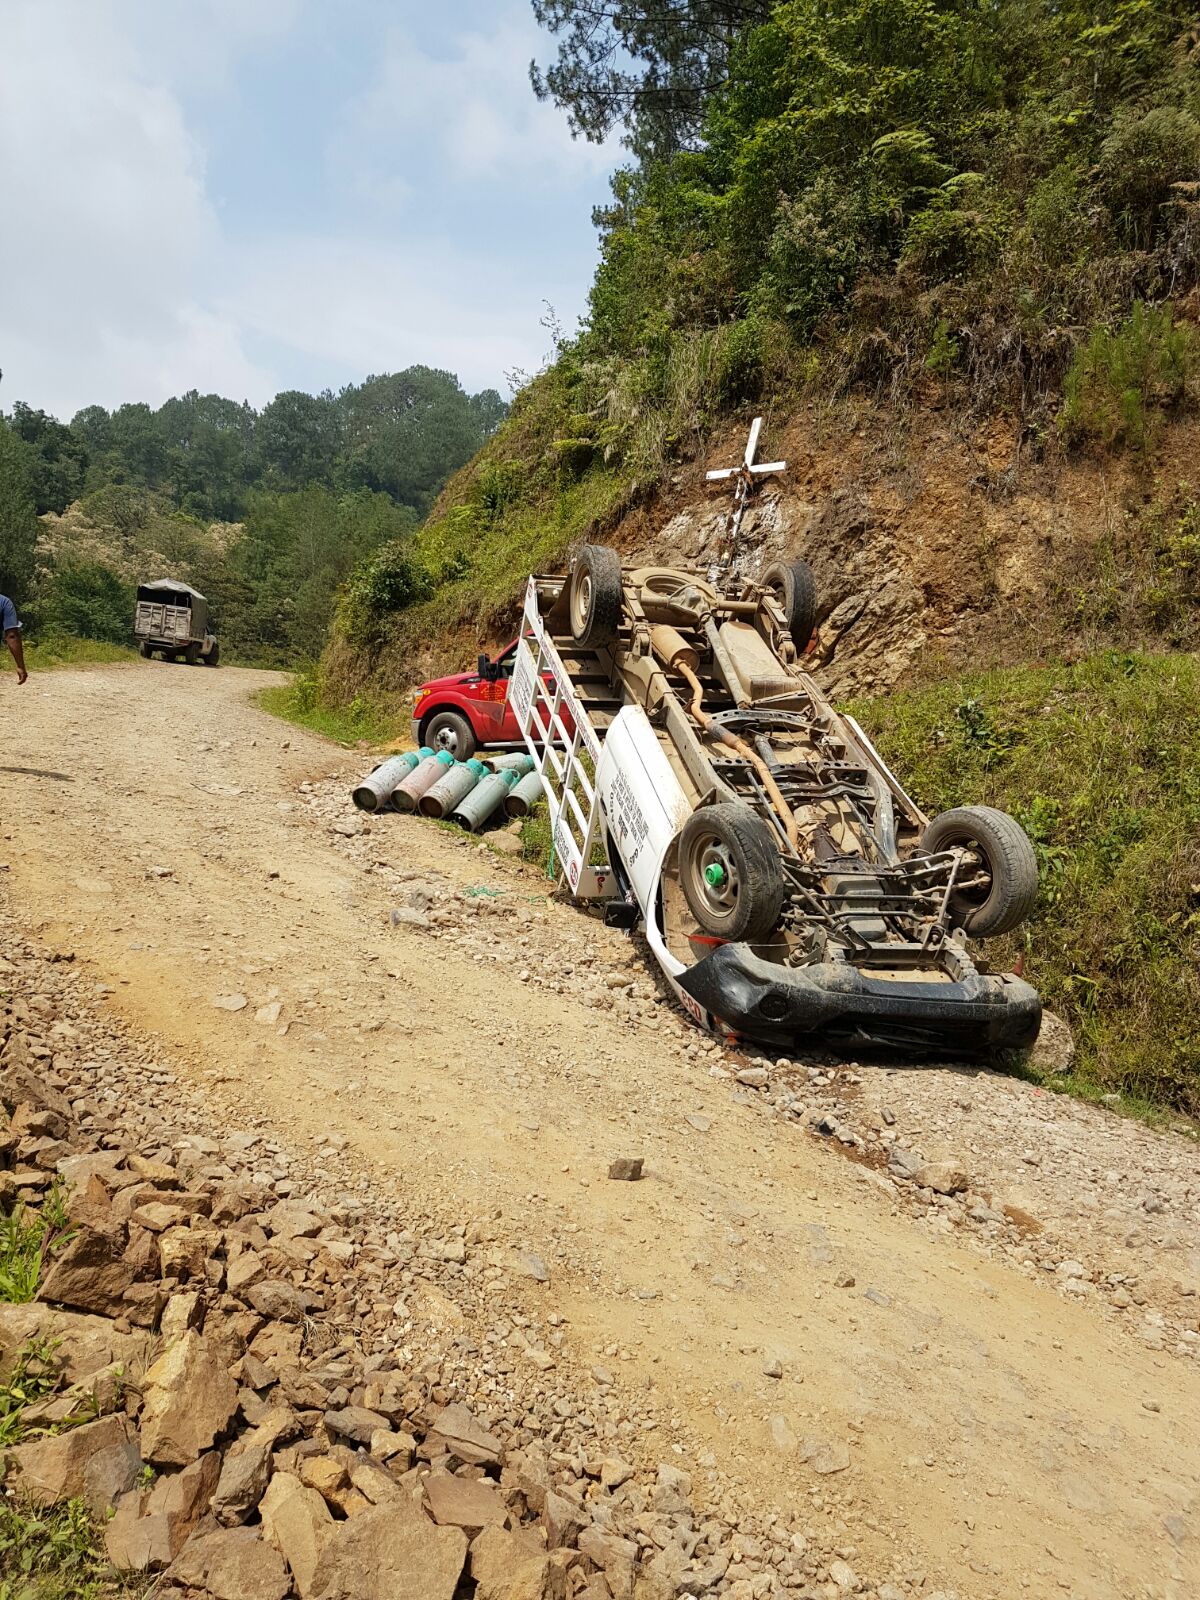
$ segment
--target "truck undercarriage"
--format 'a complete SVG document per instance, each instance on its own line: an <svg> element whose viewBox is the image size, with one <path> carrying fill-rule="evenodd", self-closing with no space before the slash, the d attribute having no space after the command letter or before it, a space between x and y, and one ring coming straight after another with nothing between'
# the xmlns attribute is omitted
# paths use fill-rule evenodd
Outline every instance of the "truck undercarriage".
<svg viewBox="0 0 1200 1600"><path fill-rule="evenodd" d="M573 892L643 920L647 938L676 995L694 1018L709 1028L787 1049L813 1037L929 1053L977 1054L1029 1045L1041 1024L1038 996L1020 977L989 972L967 941L1010 931L1028 914L1038 886L1032 848L1014 820L987 807L966 807L929 821L902 789L853 718L838 714L800 663L816 615L811 575L803 564L771 569L758 584L678 568L623 571L613 551L585 545L569 578L535 578L530 582L512 692L527 743L544 776L562 869Z"/></svg>

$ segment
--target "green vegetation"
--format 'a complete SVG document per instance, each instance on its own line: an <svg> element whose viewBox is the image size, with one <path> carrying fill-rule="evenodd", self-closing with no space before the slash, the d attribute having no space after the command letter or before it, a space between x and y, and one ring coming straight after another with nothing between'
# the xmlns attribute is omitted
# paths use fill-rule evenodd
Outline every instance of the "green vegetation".
<svg viewBox="0 0 1200 1600"><path fill-rule="evenodd" d="M354 746L364 742L375 744L387 743L408 732L407 721L361 695L343 706L329 705L320 696L319 669L311 668L294 676L289 683L260 691L256 702L271 714L346 746Z"/></svg>
<svg viewBox="0 0 1200 1600"><path fill-rule="evenodd" d="M463 631L496 636L510 625L526 572L560 560L573 539L603 536L731 411L748 403L785 413L803 398L872 395L893 404L919 402L932 388L968 415L1014 411L1036 456L1057 436L1065 447L1150 451L1162 416L1195 400L1198 339L1187 294L1200 278L1200 59L1189 41L1195 9L1181 0L1104 0L1090 6L1007 0L982 8L950 0L656 0L645 6L596 6L589 0L536 0L535 13L557 43L557 60L533 82L588 139L624 125L633 161L614 178L612 203L597 213L602 252L586 322L575 339L558 338L555 363L519 393L508 418L469 467L452 480L414 543L383 551L350 582L327 661L326 691L334 700L397 692L413 677L416 648Z"/></svg>
<svg viewBox="0 0 1200 1600"><path fill-rule="evenodd" d="M507 409L494 390L468 397L450 374L417 367L315 397L293 392L280 395L260 412L217 396L184 395L154 410L144 405L84 409L68 425L18 402L0 425L0 590L17 600L30 632L121 643L129 640L136 581L173 575L207 595L225 654L276 665L315 659L324 646L338 591L356 565L385 544L396 548L409 540L447 477L471 457L494 431Z"/></svg>
<svg viewBox="0 0 1200 1600"><path fill-rule="evenodd" d="M943 318L959 344L958 367L977 399L1037 406L1060 380L1075 343L1073 331L1124 317L1134 298L1157 300L1196 276L1195 185L1200 159L1200 80L1185 38L1195 11L1181 0L1102 0L1098 7L1006 0L985 8L938 0L786 0L747 8L722 83L708 96L697 137L618 176L612 206L602 216L603 250L585 342L601 357L618 355L661 374L679 337L739 319L749 322L743 389L761 388L763 360L818 345L830 382L910 383L918 376Z"/></svg>
<svg viewBox="0 0 1200 1600"><path fill-rule="evenodd" d="M997 965L1008 965L1023 950L1026 974L1073 1027L1080 1051L1068 1086L1087 1094L1117 1093L1200 1116L1200 718L1200 658L1193 655L1145 656L1108 652L1069 666L1025 667L973 674L852 708L923 808L931 815L967 800L995 804L1016 815L1034 839L1043 881L1035 918L1019 935L990 949Z"/></svg>
<svg viewBox="0 0 1200 1600"><path fill-rule="evenodd" d="M18 1201L11 1212L0 1216L0 1302L29 1303L35 1298L45 1256L63 1247L72 1236L66 1209L66 1193L60 1179L56 1179L44 1198L40 1210L31 1216L23 1202Z"/></svg>
<svg viewBox="0 0 1200 1600"><path fill-rule="evenodd" d="M39 673L59 668L101 664L110 664L137 660L137 653L130 648L91 640L50 635L46 635L33 642L27 642L25 648L26 661L31 673Z"/></svg>
<svg viewBox="0 0 1200 1600"><path fill-rule="evenodd" d="M0 1448L8 1448L19 1442L25 1430L24 1411L27 1406L47 1397L58 1386L53 1366L54 1346L46 1341L31 1340L17 1352L10 1376L0 1388Z"/></svg>
<svg viewBox="0 0 1200 1600"><path fill-rule="evenodd" d="M0 1499L0 1600L98 1600L145 1591L145 1583L135 1586L115 1580L103 1552L102 1540L82 1501L75 1500L41 1511L4 1499Z"/></svg>
<svg viewBox="0 0 1200 1600"><path fill-rule="evenodd" d="M1097 328L1077 352L1066 377L1061 423L1065 436L1073 442L1088 440L1112 448L1126 445L1144 452L1153 441L1163 412L1186 399L1200 356L1200 337L1189 324L1176 325L1170 307L1150 310L1139 300L1128 319L1115 329Z"/></svg>
<svg viewBox="0 0 1200 1600"><path fill-rule="evenodd" d="M376 492L423 515L449 473L468 460L501 421L506 408L495 390L468 397L451 373L418 366L314 396L295 391L281 393L258 413L246 403L191 391L154 409L144 404L127 404L110 413L98 405L82 409L68 425L17 401L7 423L26 463L30 491L38 514L60 513L73 502L110 484L145 489L201 522L240 520L255 490L287 494L318 482L336 493Z"/></svg>

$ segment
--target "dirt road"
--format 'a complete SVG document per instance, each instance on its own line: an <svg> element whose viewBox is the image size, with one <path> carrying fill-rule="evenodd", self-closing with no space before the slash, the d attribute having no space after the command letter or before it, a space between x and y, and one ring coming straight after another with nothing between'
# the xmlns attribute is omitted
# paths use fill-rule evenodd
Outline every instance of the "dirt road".
<svg viewBox="0 0 1200 1600"><path fill-rule="evenodd" d="M651 1451L685 1463L722 1503L805 1518L829 1536L869 1593L1009 1600L1016 1594L1180 1600L1200 1592L1199 1162L1195 1147L986 1073L780 1070L737 1076L747 1063L708 1044L664 1005L631 942L551 898L541 876L429 824L390 817L363 826L344 796L362 761L276 722L249 703L269 675L144 664L48 674L0 697L0 853L19 918L88 965L110 1008L168 1044L182 1074L206 1085L216 1122L264 1109L291 1141L328 1152L331 1134L356 1172L451 1226L487 1218L488 1268L477 1284L485 1321L488 1272L510 1275L534 1311L564 1318L563 1358L546 1391L604 1364ZM888 1172L894 1134L932 1156L931 1138L965 1156L973 1181L967 1196L938 1196ZM641 1184L607 1181L610 1160L645 1155ZM1014 1170L1023 1173L1019 1205L999 1194ZM836 1102L833 1138L809 1131ZM851 1141L856 1116L874 1139Z"/></svg>

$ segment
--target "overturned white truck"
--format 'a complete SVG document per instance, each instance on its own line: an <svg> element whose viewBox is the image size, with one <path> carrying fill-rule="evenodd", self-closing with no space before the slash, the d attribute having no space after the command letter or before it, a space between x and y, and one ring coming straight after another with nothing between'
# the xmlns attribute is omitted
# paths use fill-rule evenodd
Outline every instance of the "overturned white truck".
<svg viewBox="0 0 1200 1600"><path fill-rule="evenodd" d="M560 870L577 898L606 901L609 920L640 924L677 1000L708 1030L787 1050L817 1040L935 1054L982 1055L1031 1045L1040 1028L1040 998L1020 976L989 971L970 943L1011 931L1029 914L1037 893L1037 864L1029 839L1010 816L989 807L967 806L928 820L904 791L853 718L836 712L801 663L816 620L814 577L805 563L773 566L757 584L674 567L624 570L614 550L587 544L566 576L534 576L529 581L510 696L523 734L544 781Z"/></svg>

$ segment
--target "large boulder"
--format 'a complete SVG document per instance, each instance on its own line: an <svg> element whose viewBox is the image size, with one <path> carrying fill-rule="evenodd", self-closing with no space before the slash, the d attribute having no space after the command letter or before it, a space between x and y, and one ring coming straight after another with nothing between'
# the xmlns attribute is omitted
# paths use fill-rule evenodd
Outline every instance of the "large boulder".
<svg viewBox="0 0 1200 1600"><path fill-rule="evenodd" d="M124 1230L81 1225L75 1236L53 1257L39 1290L39 1297L44 1301L113 1317L123 1314L125 1292L134 1281L134 1270L124 1259Z"/></svg>
<svg viewBox="0 0 1200 1600"><path fill-rule="evenodd" d="M145 1367L151 1342L145 1333L120 1333L108 1318L66 1311L40 1302L25 1304L0 1304L0 1383L9 1381L21 1352L33 1341L54 1347L49 1360L67 1384L79 1384L118 1362L136 1381Z"/></svg>
<svg viewBox="0 0 1200 1600"><path fill-rule="evenodd" d="M272 1452L277 1437L274 1431L259 1428L239 1439L226 1454L218 1483L212 1497L211 1510L221 1524L231 1526L245 1520L258 1505L267 1486Z"/></svg>
<svg viewBox="0 0 1200 1600"><path fill-rule="evenodd" d="M140 1422L142 1454L148 1461L185 1466L198 1458L226 1428L238 1408L238 1388L226 1368L200 1333L190 1330L161 1356L146 1374L143 1386L143 1408Z"/></svg>
<svg viewBox="0 0 1200 1600"><path fill-rule="evenodd" d="M302 1600L309 1600L320 1554L335 1525L324 1499L315 1489L308 1488L293 1474L278 1471L272 1478L260 1504L263 1533L282 1553L292 1573L295 1586Z"/></svg>
<svg viewBox="0 0 1200 1600"><path fill-rule="evenodd" d="M84 1472L83 1498L94 1517L103 1521L124 1494L133 1489L143 1467L137 1445L130 1440L100 1449L89 1461Z"/></svg>
<svg viewBox="0 0 1200 1600"><path fill-rule="evenodd" d="M492 1525L478 1535L471 1545L470 1572L476 1584L475 1600L561 1600L567 1593L565 1571L554 1565L535 1534L529 1528L511 1532Z"/></svg>
<svg viewBox="0 0 1200 1600"><path fill-rule="evenodd" d="M161 1571L175 1559L204 1515L221 1471L220 1455L213 1450L180 1472L160 1477L147 1493L131 1492L121 1498L105 1530L106 1551L112 1564L123 1572Z"/></svg>
<svg viewBox="0 0 1200 1600"><path fill-rule="evenodd" d="M430 1512L435 1522L444 1526L456 1526L476 1532L490 1525L505 1525L509 1509L495 1485L479 1480L463 1478L437 1472L425 1480L425 1491Z"/></svg>
<svg viewBox="0 0 1200 1600"><path fill-rule="evenodd" d="M443 1448L463 1462L474 1465L499 1464L503 1448L501 1441L483 1427L465 1405L455 1402L444 1407L433 1420L427 1443L429 1454Z"/></svg>
<svg viewBox="0 0 1200 1600"><path fill-rule="evenodd" d="M241 1527L195 1536L184 1547L167 1576L179 1585L204 1591L215 1600L284 1600L292 1588L283 1558L274 1546L263 1541L258 1529Z"/></svg>
<svg viewBox="0 0 1200 1600"><path fill-rule="evenodd" d="M435 1526L413 1500L403 1495L394 1501L367 1509L345 1523L337 1524L321 1550L313 1578L309 1600L452 1600L462 1571L467 1549L467 1538L459 1528Z"/></svg>
<svg viewBox="0 0 1200 1600"><path fill-rule="evenodd" d="M41 1506L83 1496L88 1465L99 1452L128 1443L124 1417L108 1416L58 1435L35 1439L11 1449L6 1456L6 1484L15 1488L19 1496Z"/></svg>

